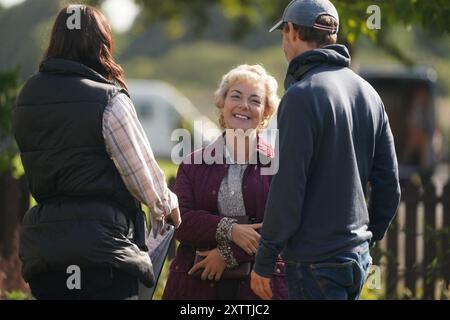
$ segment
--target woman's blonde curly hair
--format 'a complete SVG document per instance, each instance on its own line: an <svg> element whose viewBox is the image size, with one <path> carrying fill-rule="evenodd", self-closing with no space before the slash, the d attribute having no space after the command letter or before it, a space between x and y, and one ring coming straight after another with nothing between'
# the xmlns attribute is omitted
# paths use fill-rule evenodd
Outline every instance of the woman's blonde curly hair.
<svg viewBox="0 0 450 320"><path fill-rule="evenodd" d="M270 119L277 110L280 100L277 93L278 88L278 84L275 78L268 73L261 65L251 65L243 64L245 65L240 65L234 68L224 75L218 89L216 90L214 95L215 99L215 104L219 111L219 123L222 129L226 129L226 126L221 109L223 108L227 94L232 85L241 80L248 80L253 81L256 83L264 83L266 94L266 100L264 104L264 119L258 127L257 129L260 130L265 129L268 125Z"/></svg>

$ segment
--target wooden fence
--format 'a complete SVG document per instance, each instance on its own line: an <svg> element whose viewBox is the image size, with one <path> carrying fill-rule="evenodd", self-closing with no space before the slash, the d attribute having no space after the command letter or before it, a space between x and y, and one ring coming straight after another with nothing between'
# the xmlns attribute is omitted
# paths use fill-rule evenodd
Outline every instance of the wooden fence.
<svg viewBox="0 0 450 320"><path fill-rule="evenodd" d="M391 299L405 298L434 299L449 298L442 295L447 287L447 295L450 281L450 248L449 244L450 216L450 180L439 193L439 195L433 182L423 188L419 186L409 183L402 187L402 202L396 218L389 229L386 237L379 247L381 254L374 263L384 265L386 298Z"/></svg>
<svg viewBox="0 0 450 320"><path fill-rule="evenodd" d="M443 283L448 287L450 280L450 248L449 244L450 216L450 180L440 193L432 183L423 188L412 184L408 184L402 187L402 204L396 219L392 224L385 238L373 253L374 263L382 266L385 284L385 297L389 299L410 298L435 299L443 298L438 285ZM25 179L15 180L8 174L0 176L0 299L2 292L20 289L27 292L27 288L20 276L20 263L17 256L19 222L29 205L29 197ZM173 187L173 178L169 185ZM174 249L170 254L173 258Z"/></svg>

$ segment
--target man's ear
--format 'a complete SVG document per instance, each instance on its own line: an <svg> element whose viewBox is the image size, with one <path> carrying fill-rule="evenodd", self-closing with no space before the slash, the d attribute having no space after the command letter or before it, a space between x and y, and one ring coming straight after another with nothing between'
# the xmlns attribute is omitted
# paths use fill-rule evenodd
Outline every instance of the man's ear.
<svg viewBox="0 0 450 320"><path fill-rule="evenodd" d="M287 35L291 41L296 41L299 37L298 33L295 29L292 23L293 22L288 22L288 35Z"/></svg>

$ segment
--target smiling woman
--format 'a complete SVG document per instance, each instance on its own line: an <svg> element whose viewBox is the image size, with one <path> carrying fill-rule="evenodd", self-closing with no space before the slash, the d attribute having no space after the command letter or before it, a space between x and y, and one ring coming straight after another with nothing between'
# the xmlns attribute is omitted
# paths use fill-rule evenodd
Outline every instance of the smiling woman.
<svg viewBox="0 0 450 320"><path fill-rule="evenodd" d="M226 97L224 105L222 108L222 114L223 120L229 129L241 129L246 130L258 127L263 121L265 111L264 105L262 103L265 99L265 90L263 85L247 80L241 80L230 87L229 92Z"/></svg>
<svg viewBox="0 0 450 320"><path fill-rule="evenodd" d="M252 128L260 130L266 128L269 120L274 113L278 105L279 101L277 94L278 85L275 79L267 73L265 69L259 65L242 65L233 69L224 76L220 85L215 94L215 98L216 106L219 110L219 123L223 129L240 129L247 130ZM236 120L248 120L248 122L238 121Z"/></svg>
<svg viewBox="0 0 450 320"><path fill-rule="evenodd" d="M263 174L264 168L274 161L271 147L258 136L259 131L266 126L278 105L277 82L259 65L242 65L233 69L224 76L215 95L217 107L220 113L220 125L227 131L210 145L193 153L185 159L179 168L176 180L175 191L178 196L183 221L177 232L177 238L180 242L176 256L171 265L163 299L230 299L253 300L258 298L252 291L249 284L251 267L260 237L258 231L262 225L265 205L272 177ZM284 279L284 263L279 257L272 282L274 290L274 299L287 299L287 291ZM212 149L222 154L211 162L206 160L198 164L192 164L192 160L209 149ZM244 130L245 132L245 144L236 143ZM229 133L237 134L229 139ZM247 136L247 130L254 133ZM221 160L226 159L226 164Z"/></svg>

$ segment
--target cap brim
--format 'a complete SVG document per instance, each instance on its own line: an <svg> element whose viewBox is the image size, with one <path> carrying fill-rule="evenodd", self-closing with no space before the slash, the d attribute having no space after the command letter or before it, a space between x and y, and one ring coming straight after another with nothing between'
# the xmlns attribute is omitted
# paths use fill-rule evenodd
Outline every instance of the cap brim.
<svg viewBox="0 0 450 320"><path fill-rule="evenodd" d="M281 20L273 26L269 31L269 32L273 32L274 30L281 29L281 27L284 21L282 20Z"/></svg>

